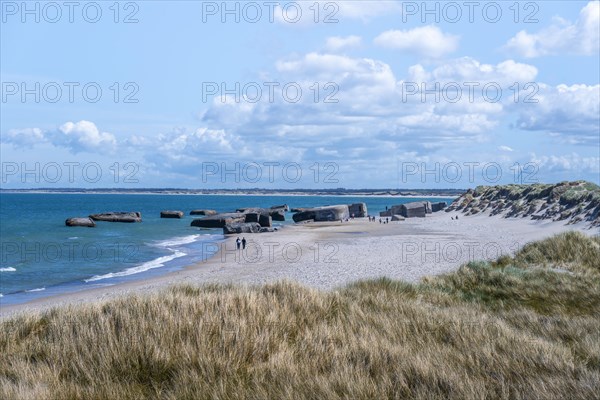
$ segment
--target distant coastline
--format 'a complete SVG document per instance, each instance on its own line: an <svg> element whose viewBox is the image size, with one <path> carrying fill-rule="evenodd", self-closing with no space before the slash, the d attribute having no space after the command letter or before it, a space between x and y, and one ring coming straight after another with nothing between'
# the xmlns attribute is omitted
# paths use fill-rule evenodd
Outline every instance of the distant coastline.
<svg viewBox="0 0 600 400"><path fill-rule="evenodd" d="M389 197L457 197L465 193L467 189L346 189L342 188L330 189L265 189L261 188L235 189L190 189L168 188L161 189L153 188L130 189L118 188L96 188L92 189L78 188L39 188L17 189L6 189L0 188L0 193L39 193L50 194L54 193L61 194L146 194L169 195L224 195L285 196L344 196L359 197L366 196Z"/></svg>

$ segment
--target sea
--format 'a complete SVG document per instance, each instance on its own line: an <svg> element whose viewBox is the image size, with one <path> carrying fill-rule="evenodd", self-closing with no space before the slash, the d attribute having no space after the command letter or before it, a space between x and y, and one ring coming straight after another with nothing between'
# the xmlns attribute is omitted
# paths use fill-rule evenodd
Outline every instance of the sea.
<svg viewBox="0 0 600 400"><path fill-rule="evenodd" d="M214 209L220 213L246 207L267 207L286 204L291 208L366 202L370 215L377 215L388 206L421 200L452 202L453 198L406 198L375 196L356 197L350 196L221 195L169 194L9 193L0 193L0 306L18 304L48 296L113 285L124 282L143 279L178 270L210 258L224 239L221 229L206 229L189 226L192 220L200 217L188 215L192 209ZM97 222L94 228L65 226L65 219L73 217L85 217L91 214L112 211L138 211L142 213L142 223ZM161 210L181 210L186 214L180 219L160 219ZM286 221L274 222L274 228L292 223L292 213L286 213Z"/></svg>

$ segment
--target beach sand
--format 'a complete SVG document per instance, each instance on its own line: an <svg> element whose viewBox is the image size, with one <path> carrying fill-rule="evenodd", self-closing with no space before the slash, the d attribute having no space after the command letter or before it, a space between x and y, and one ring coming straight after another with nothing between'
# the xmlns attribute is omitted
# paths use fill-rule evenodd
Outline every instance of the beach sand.
<svg viewBox="0 0 600 400"><path fill-rule="evenodd" d="M451 219L456 213L439 212L426 217L382 224L363 218L342 222L298 224L287 226L279 232L241 235L248 240L246 250L237 250L235 244L236 235L229 237L223 242L206 245L218 248L218 252L208 260L158 277L39 299L27 303L0 307L1 318L24 312L45 310L57 306L107 300L115 297L134 293L139 294L161 290L171 285L184 284L200 285L206 283L258 284L283 280L295 281L314 288L330 290L358 280L386 277L415 283L425 276L450 272L469 261L495 258L504 254L512 254L528 242L535 241L569 230L578 230L590 235L598 233L598 229L588 229L581 225L566 225L562 222L533 221L525 219L505 219L498 216L491 217L485 214L473 216L460 215L458 220Z"/></svg>

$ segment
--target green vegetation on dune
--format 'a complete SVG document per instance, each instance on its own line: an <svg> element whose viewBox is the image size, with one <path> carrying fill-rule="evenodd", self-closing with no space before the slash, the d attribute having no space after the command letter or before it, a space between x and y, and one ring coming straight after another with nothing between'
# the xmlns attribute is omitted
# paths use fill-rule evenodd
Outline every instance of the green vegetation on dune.
<svg viewBox="0 0 600 400"><path fill-rule="evenodd" d="M286 282L249 288L229 285L179 286L159 294L129 297L100 304L55 309L40 315L21 316L0 323L0 398L41 399L163 398L168 399L389 399L597 399L600 387L600 239L569 232L525 247L513 257L503 257L491 263L469 263L453 273L429 278L416 285L385 279L358 282L332 292L321 292Z"/></svg>
<svg viewBox="0 0 600 400"><path fill-rule="evenodd" d="M521 185L515 184L492 186L479 186L474 189L470 189L456 200L447 208L448 212L459 211L469 215L475 215L487 211L491 215L500 215L511 218L520 217L541 220L563 221L569 224L584 222L590 228L600 226L600 187L593 183L585 181L577 181L569 182L565 181L555 184L539 184Z"/></svg>

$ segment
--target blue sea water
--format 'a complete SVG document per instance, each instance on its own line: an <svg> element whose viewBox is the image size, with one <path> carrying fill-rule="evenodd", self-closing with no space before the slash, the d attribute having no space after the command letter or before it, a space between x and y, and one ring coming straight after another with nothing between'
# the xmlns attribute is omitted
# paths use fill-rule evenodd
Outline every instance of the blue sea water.
<svg viewBox="0 0 600 400"><path fill-rule="evenodd" d="M1 193L0 198L0 305L16 304L51 295L97 287L163 274L206 259L213 255L216 244L225 239L221 229L202 229L190 226L190 222L198 216L189 216L191 209L214 209L220 212L231 211L244 207L268 207L287 203L291 208L366 202L370 214L376 215L386 207L419 199L378 197L209 195L99 194ZM122 223L98 222L95 228L65 227L65 219L110 211L138 211L142 213L143 223ZM160 219L160 210L182 210L186 215L181 219ZM292 213L287 213L285 222L274 222L275 226L291 223ZM422 199L426 200L450 202L454 199Z"/></svg>

